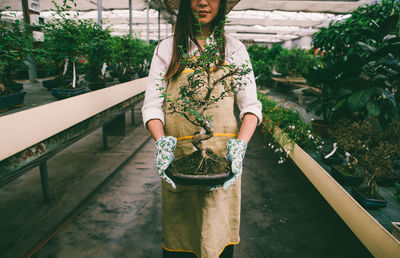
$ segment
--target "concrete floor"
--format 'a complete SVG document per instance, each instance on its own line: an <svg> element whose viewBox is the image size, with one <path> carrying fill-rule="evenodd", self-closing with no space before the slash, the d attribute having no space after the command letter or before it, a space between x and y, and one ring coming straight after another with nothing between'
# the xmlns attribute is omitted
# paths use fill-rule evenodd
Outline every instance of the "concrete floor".
<svg viewBox="0 0 400 258"><path fill-rule="evenodd" d="M263 148L262 136L258 131L251 143L247 152L244 167L242 192L243 192L241 226L241 244L236 248L235 257L371 257L369 253L308 181L292 163L277 165L271 154ZM161 232L160 181L154 170L154 141L149 139L127 165L107 179L105 183L77 209L73 211L73 215L58 228L53 228L56 233L44 239L45 243L31 254L35 257L161 257ZM19 240L12 249L27 252L33 247ZM30 230L24 231L21 224L19 230L24 234L36 234ZM49 218L54 217L52 213L42 214ZM19 212L26 212L27 207L19 208ZM13 255L4 257L20 257Z"/></svg>
<svg viewBox="0 0 400 258"><path fill-rule="evenodd" d="M34 169L21 177L0 189L0 257L161 257L161 235L160 181L154 170L154 142L150 139L147 131L141 126L128 125L126 137L109 137L110 149L103 150L100 129L77 142L51 159L48 164L50 189L52 200L48 205L43 203L38 169ZM298 169L289 162L279 166L271 153L263 148L263 136L257 131L249 146L244 163L242 191L241 242L234 253L236 257L372 257L369 253ZM24 87L37 97L42 96L44 103L53 101L46 90L34 84ZM38 105L27 98L26 108Z"/></svg>

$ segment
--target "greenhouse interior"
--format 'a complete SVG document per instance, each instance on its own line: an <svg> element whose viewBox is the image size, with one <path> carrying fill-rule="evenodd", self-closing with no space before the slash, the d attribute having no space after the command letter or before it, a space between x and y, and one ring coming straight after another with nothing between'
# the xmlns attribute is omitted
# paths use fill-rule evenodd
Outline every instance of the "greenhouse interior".
<svg viewBox="0 0 400 258"><path fill-rule="evenodd" d="M1 0L0 5L0 215L0 257L303 257L400 257L400 0L345 0L339 1L247 0ZM232 116L234 129L229 124Z"/></svg>

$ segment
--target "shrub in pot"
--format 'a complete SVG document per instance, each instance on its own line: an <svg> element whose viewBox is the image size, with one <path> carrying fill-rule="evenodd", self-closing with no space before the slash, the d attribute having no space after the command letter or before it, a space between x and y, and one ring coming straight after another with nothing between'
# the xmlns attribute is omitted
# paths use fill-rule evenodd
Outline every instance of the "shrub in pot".
<svg viewBox="0 0 400 258"><path fill-rule="evenodd" d="M383 180L383 178L392 178L392 186L396 180L396 173L394 169L396 160L400 159L400 144L399 140L400 134L400 121L395 121L389 124L386 128L382 128L377 118L371 118L367 120L362 120L354 122L349 120L342 120L337 124L332 132L333 137L341 150L351 153L358 159L358 164L363 168L363 172L367 181L367 188L361 189L362 193L367 193L372 197L378 198L378 190L377 183Z"/></svg>
<svg viewBox="0 0 400 258"><path fill-rule="evenodd" d="M16 92L21 90L23 88L22 84L16 83L12 78L12 73L18 70L27 69L26 65L23 62L26 58L32 51L32 46L33 38L25 32L24 26L28 26L17 20L8 22L4 20L1 20L2 12L5 10L9 9L9 6L4 9L0 9L0 82L6 87Z"/></svg>
<svg viewBox="0 0 400 258"><path fill-rule="evenodd" d="M51 10L54 11L56 15L53 19L44 25L45 37L47 38L48 54L52 56L54 62L59 64L64 63L64 70L62 75L58 77L58 80L63 82L58 87L52 89L52 93L57 99L77 95L86 92L85 88L78 89L79 87L77 80L77 66L79 58L84 54L84 46L85 40L84 35L86 32L87 25L91 21L75 20L70 17L72 13L68 12L71 8L70 4L76 5L73 0L67 0L69 1L64 1L62 6L60 6L53 0L54 9ZM72 63L72 82L65 78L67 68L69 63ZM62 88L59 91L57 88Z"/></svg>
<svg viewBox="0 0 400 258"><path fill-rule="evenodd" d="M1 20L2 12L5 10L9 9L9 6L4 9L0 9L0 112L5 111L11 108L19 107L23 105L24 99L26 92L20 92L23 88L23 84L14 82L11 76L13 70L26 67L23 61L27 55L31 52L33 39L24 30L23 25L18 19L14 22L8 22Z"/></svg>
<svg viewBox="0 0 400 258"><path fill-rule="evenodd" d="M214 136L213 117L211 110L225 98L232 95L240 90L247 83L241 79L252 71L246 64L239 66L232 64L225 64L218 54L218 47L221 43L222 39L217 36L213 39L209 38L211 43L205 45L202 51L196 51L193 56L187 54L183 54L182 63L185 68L193 71L187 74L187 78L181 81L177 89L177 95L172 97L168 90L165 93L163 88L160 89L165 100L165 110L166 116L173 116L185 123L184 127L192 129L191 124L193 127L193 136L191 143L196 150L192 153L183 157L173 161L166 172L174 181L185 184L198 184L217 185L226 181L232 174L230 165L224 157L220 157L212 150L206 146L203 142L210 139ZM219 69L214 69L219 65ZM178 142L178 144L186 144L184 143Z"/></svg>
<svg viewBox="0 0 400 258"><path fill-rule="evenodd" d="M86 54L87 63L86 61L84 68L85 74L85 79L88 83L88 87L92 90L94 90L106 87L106 83L110 81L106 77L105 73L106 69L106 64L111 62L112 53L111 44L112 43L111 38L110 30L107 28L103 30L102 27L92 20L88 20L85 24L86 27L84 35L85 39L83 41L85 42L84 51Z"/></svg>
<svg viewBox="0 0 400 258"><path fill-rule="evenodd" d="M120 82L124 82L132 80L139 77L139 78L147 76L149 68L150 62L155 46L156 45L152 43L148 44L148 43L138 38L134 38L134 37L128 34L121 37L113 37L112 52L112 63L111 65L114 69L111 74L111 75L119 78Z"/></svg>

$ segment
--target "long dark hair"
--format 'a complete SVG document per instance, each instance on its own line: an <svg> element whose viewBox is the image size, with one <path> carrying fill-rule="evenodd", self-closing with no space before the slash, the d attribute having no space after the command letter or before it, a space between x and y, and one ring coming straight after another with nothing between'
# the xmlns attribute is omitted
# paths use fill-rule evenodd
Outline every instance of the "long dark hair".
<svg viewBox="0 0 400 258"><path fill-rule="evenodd" d="M190 0L181 0L180 3L179 10L175 27L174 32L174 37L172 57L167 71L164 77L168 79L181 72L186 68L181 64L183 53L188 53L189 49L189 44L190 40L194 42L200 50L200 46L195 38L196 33L196 29L198 26L197 22L191 11ZM219 11L217 15L213 20L211 25L215 29L214 38L221 38L223 44L219 44L219 54L221 58L220 66L225 58L225 38L224 29L226 9L227 7L226 0L220 0L220 4Z"/></svg>

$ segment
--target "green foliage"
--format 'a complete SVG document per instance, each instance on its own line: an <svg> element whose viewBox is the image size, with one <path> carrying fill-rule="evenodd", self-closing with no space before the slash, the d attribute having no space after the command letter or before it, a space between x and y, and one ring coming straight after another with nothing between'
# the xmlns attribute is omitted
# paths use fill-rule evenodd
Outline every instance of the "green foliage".
<svg viewBox="0 0 400 258"><path fill-rule="evenodd" d="M319 56L315 55L308 50L303 49L299 48L294 48L290 49L282 49L279 54L275 59L274 63L276 71L280 73L284 77L290 76L291 77L300 77L300 76L304 77L308 76L310 67L311 68L318 65Z"/></svg>
<svg viewBox="0 0 400 258"><path fill-rule="evenodd" d="M84 45L84 52L86 56L87 61L85 69L86 73L86 81L96 81L100 80L100 78L104 79L101 73L103 63L110 63L112 56L112 50L111 45L112 43L110 31L108 28L104 29L97 23L92 20L88 20L88 21L84 23L83 33L82 33Z"/></svg>
<svg viewBox="0 0 400 258"><path fill-rule="evenodd" d="M16 19L15 22L7 22L3 20L0 20L0 84L11 81L11 70L25 67L24 60L29 55L32 53L32 49L33 39L31 35L26 32L29 29L28 26ZM9 9L9 6L4 9L0 9L0 19L2 15L2 12Z"/></svg>
<svg viewBox="0 0 400 258"><path fill-rule="evenodd" d="M72 7L68 4L76 5L73 0L64 0L62 6L57 5L55 1L52 1L55 9L51 9L55 14L54 18L43 26L43 30L45 33L45 42L46 50L44 54L48 60L58 67L61 67L67 59L72 62L78 61L79 57L84 56L85 52L86 41L87 39L85 34L92 21L86 20L76 20L72 19L70 11ZM61 72L62 68L58 71Z"/></svg>
<svg viewBox="0 0 400 258"><path fill-rule="evenodd" d="M234 94L246 86L247 81L242 79L252 71L246 63L238 67L235 63L226 64L219 54L219 46L224 43L222 38L209 36L207 39L210 43L204 45L202 51L196 50L193 56L182 50L183 56L181 61L185 68L193 70L187 77L187 82L179 87L179 93L177 98L172 98L166 93L161 94L165 101L165 110L166 114L172 114L176 113L181 115L189 122L204 129L206 134L200 134L200 132L194 132L194 136L192 142L195 147L203 152L205 151L201 145L201 141L211 138L213 135L212 116L207 115L207 110L213 105L230 94ZM214 78L215 70L225 72L221 75L217 74L219 77ZM211 35L219 35L215 30ZM221 83L224 89L217 88Z"/></svg>
<svg viewBox="0 0 400 258"><path fill-rule="evenodd" d="M149 69L150 63L155 46L155 43L148 43L138 38L132 36L128 34L121 37L116 36L112 37L112 59L111 64L113 67L115 72L121 76L124 70L126 74L133 74L137 73L138 77L143 77L147 76Z"/></svg>
<svg viewBox="0 0 400 258"><path fill-rule="evenodd" d="M258 98L262 104L262 109L264 121L262 126L267 131L264 135L266 141L269 148L271 148L278 157L278 163L281 164L286 160L293 148L293 143L296 143L306 149L311 149L315 150L320 144L321 140L317 137L311 134L311 127L309 123L305 122L298 111L292 107L285 107L280 103L264 95L259 94ZM281 137L274 135L275 127L279 127L287 135L291 142L279 142Z"/></svg>
<svg viewBox="0 0 400 258"><path fill-rule="evenodd" d="M329 28L321 30L314 38L314 47L322 50L324 63L310 70L310 74L306 78L309 84L320 89L322 94L312 93L316 99L308 105L308 111L314 111L318 115L322 114L325 119L334 123L345 116L354 120L365 119L369 117L376 117L383 126L397 119L400 113L399 104L399 79L400 65L399 61L400 53L400 38L394 34L398 33L399 8L398 3L391 1L384 1L375 5L360 8L353 12L351 17L347 20L331 24Z"/></svg>
<svg viewBox="0 0 400 258"><path fill-rule="evenodd" d="M325 57L335 60L341 60L344 56L355 55L359 55L363 53L363 51L357 42L364 42L375 47L382 41L384 35L398 33L399 25L393 13L399 13L399 5L398 1L390 0L384 0L379 3L371 5L361 6L351 12L349 18L339 21L331 22L328 28L321 28L318 32L313 35L313 48L318 50L323 53ZM391 26L392 23L396 26Z"/></svg>
<svg viewBox="0 0 400 258"><path fill-rule="evenodd" d="M395 183L396 190L394 191L396 192L393 192L395 199L398 199L396 200L400 201L400 185L399 183Z"/></svg>
<svg viewBox="0 0 400 258"><path fill-rule="evenodd" d="M272 72L274 65L274 61L280 54L284 50L280 44L274 44L269 50L268 46L262 46L254 44L248 47L247 50L249 54L252 66L256 79L257 85L261 86L266 86L272 82L272 77L273 73Z"/></svg>

